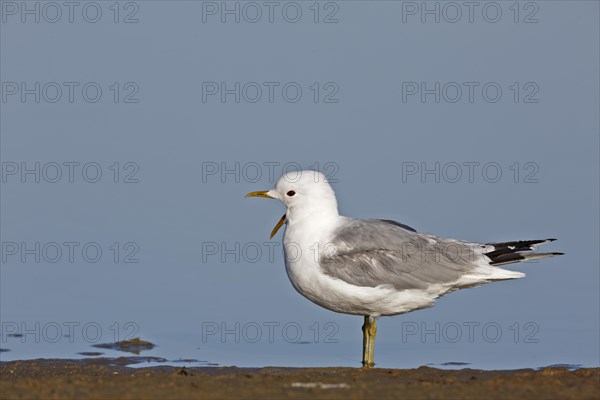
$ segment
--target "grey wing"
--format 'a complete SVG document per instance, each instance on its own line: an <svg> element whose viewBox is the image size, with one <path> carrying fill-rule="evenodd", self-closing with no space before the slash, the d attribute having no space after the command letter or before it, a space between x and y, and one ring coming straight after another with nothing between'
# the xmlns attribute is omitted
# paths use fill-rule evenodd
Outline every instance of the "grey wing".
<svg viewBox="0 0 600 400"><path fill-rule="evenodd" d="M350 219L335 231L331 241L334 251L320 258L320 265L324 273L354 285L372 287L383 285L392 285L396 290L415 289L424 289L433 284L442 284L454 282L477 267L477 262L483 258L482 252L491 248L488 246L448 239L443 239L430 235L418 233L411 228L394 221Z"/></svg>

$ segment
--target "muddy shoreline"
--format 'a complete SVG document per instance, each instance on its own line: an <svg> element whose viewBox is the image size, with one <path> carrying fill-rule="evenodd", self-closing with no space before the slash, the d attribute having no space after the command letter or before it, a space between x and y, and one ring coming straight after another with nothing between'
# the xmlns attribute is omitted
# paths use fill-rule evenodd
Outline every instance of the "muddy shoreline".
<svg viewBox="0 0 600 400"><path fill-rule="evenodd" d="M600 399L600 368L587 368L572 370L561 368L528 369L504 371L486 371L469 369L455 370L443 370L427 367L412 369L379 369L363 370L359 368L276 368L197 367L189 368L164 366L145 368L125 367L132 360L124 357L119 359L55 360L46 359L4 362L0 363L0 398L5 399L130 399L138 398L145 399L225 399L232 398L323 399L342 398L347 400L364 398L449 399L459 398L470 399L554 399Z"/></svg>

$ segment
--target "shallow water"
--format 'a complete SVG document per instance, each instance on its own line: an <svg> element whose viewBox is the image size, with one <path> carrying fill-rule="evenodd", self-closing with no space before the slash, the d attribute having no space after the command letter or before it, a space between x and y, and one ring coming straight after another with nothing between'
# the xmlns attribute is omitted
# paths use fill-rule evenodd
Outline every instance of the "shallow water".
<svg viewBox="0 0 600 400"><path fill-rule="evenodd" d="M67 338L51 344L40 342L36 343L22 342L24 337L12 336L6 340L0 360L4 361L43 358L88 359L115 359L126 357L136 362L130 366L137 368L164 365L193 367L209 366L265 367L270 366L293 367L328 367L333 366L360 367L361 342L357 340L340 340L336 343L317 343L308 341L293 343L283 340L263 343L227 342L203 343L198 334L180 335L159 335L153 340L154 348L136 351L116 350L117 346L108 346L101 348L84 340L71 340ZM415 347L384 342L376 346L376 366L386 368L414 368L424 365L444 369L459 369L466 368L490 370L503 369L540 368L550 366L572 369L598 366L591 360L587 365L577 364L553 363L551 356L545 358L535 354L527 355L527 351L516 354L510 344L498 345L492 348L488 343L479 345L472 343L467 347L463 346L464 355L458 360L448 361L448 357L456 357L460 352L460 346L443 344L432 344Z"/></svg>

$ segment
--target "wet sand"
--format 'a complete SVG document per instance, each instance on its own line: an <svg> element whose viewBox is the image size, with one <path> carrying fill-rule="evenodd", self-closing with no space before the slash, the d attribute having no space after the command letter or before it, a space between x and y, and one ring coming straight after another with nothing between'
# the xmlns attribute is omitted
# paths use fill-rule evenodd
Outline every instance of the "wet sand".
<svg viewBox="0 0 600 400"><path fill-rule="evenodd" d="M402 370L397 369L323 368L266 368L254 369L230 367L206 367L192 368L170 367L130 368L131 359L49 360L14 361L0 363L0 399L227 399L231 398L330 399L398 398L403 399L555 399L600 399L600 368L588 368L571 371L563 368L547 368L540 370L485 371L468 369L456 370L443 370L426 367Z"/></svg>

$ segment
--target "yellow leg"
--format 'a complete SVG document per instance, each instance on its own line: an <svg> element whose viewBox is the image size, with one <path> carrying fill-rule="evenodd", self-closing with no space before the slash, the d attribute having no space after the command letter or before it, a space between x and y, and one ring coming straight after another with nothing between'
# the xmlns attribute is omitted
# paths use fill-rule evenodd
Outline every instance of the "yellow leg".
<svg viewBox="0 0 600 400"><path fill-rule="evenodd" d="M376 334L377 330L376 321L374 317L370 316L364 316L364 323L362 327L363 333L363 356L362 363L364 368L372 368L374 365L374 347Z"/></svg>

